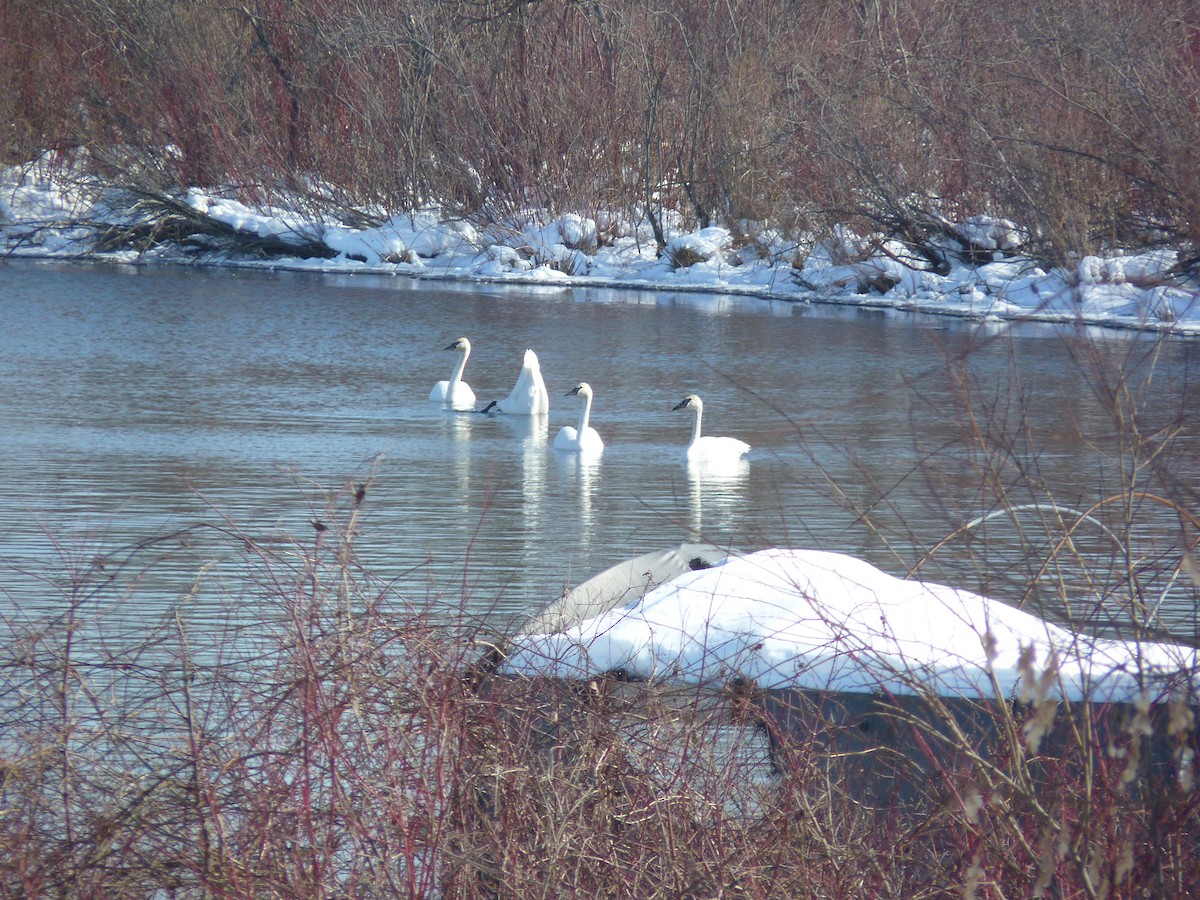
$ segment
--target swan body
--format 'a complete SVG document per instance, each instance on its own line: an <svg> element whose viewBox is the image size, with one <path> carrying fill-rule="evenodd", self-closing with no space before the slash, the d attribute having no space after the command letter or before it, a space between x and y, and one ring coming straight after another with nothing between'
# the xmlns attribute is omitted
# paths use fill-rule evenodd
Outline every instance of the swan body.
<svg viewBox="0 0 1200 900"><path fill-rule="evenodd" d="M439 403L450 409L459 410L473 410L476 402L475 394L467 383L461 380L472 347L467 337L461 337L443 349L455 351L460 354L452 372L450 379L437 382L431 392L429 398L431 402Z"/></svg>
<svg viewBox="0 0 1200 900"><path fill-rule="evenodd" d="M694 415L692 434L686 449L686 458L689 463L733 462L749 454L751 447L746 442L730 437L701 435L701 424L703 405L701 398L695 394L689 394L672 409L677 410L691 410Z"/></svg>
<svg viewBox="0 0 1200 900"><path fill-rule="evenodd" d="M513 415L535 415L548 413L549 407L549 397L541 374L538 358L532 349L526 349L524 357L523 366L515 385L507 398L494 404L494 411Z"/></svg>
<svg viewBox="0 0 1200 900"><path fill-rule="evenodd" d="M583 399L582 409L578 427L562 426L554 441L554 448L558 450L585 453L601 453L605 445L596 430L588 425L593 396L592 388L586 383L580 383L565 396L577 395Z"/></svg>

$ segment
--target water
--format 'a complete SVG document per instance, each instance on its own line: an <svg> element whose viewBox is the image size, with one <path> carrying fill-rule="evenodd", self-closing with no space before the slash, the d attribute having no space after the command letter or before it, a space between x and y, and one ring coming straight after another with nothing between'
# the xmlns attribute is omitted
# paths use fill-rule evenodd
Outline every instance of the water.
<svg viewBox="0 0 1200 900"><path fill-rule="evenodd" d="M971 322L703 295L612 290L451 285L397 278L21 263L0 264L0 605L10 623L60 611L69 593L68 568L117 567L127 547L192 528L139 554L106 599L105 615L129 628L168 616L186 599L188 617L203 622L259 602L228 563L240 540L304 549L319 539L313 522L331 521L330 503L346 514L354 486L369 483L356 549L389 600L498 618L517 617L618 560L697 537L744 549L776 545L811 546L861 555L901 573L956 528L997 503L984 473L993 467L1019 503L1046 497L1019 485L1040 482L1057 501L1081 510L1121 485L1123 464L1109 409L1077 355L1084 346L1102 368L1118 363L1131 372L1146 429L1180 425L1156 485L1186 498L1200 473L1195 426L1197 345L1106 335L1081 346L1048 326L1011 329ZM553 404L547 421L447 413L426 402L432 383L447 377L455 358L440 348L462 334L474 342L466 377L482 403L508 393L526 347L537 350ZM1007 520L992 520L986 543L954 540L921 573L1020 602L1034 562ZM691 417L670 408L693 390L704 397L706 432L736 435L755 447L749 466L726 477L697 479L681 463ZM584 464L549 448L557 428L577 421L577 400L562 395L580 379L597 391L592 421L608 445L598 464ZM1134 535L1141 558L1178 562L1181 520L1163 504L1148 502ZM1185 584L1164 608L1174 627L1195 635L1193 591ZM1083 552L1109 553L1109 539L1088 526L1075 535ZM971 378L975 416L989 409L970 442L962 378Z"/></svg>

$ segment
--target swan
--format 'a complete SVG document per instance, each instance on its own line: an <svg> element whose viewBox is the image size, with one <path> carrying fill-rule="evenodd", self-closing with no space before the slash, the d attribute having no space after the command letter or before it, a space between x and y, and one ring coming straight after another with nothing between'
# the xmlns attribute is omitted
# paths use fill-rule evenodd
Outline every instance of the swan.
<svg viewBox="0 0 1200 900"><path fill-rule="evenodd" d="M588 383L580 383L565 395L568 396L578 395L584 400L578 428L564 425L557 434L553 445L556 450L590 453L599 453L603 451L603 442L596 430L588 425L593 396L593 391Z"/></svg>
<svg viewBox="0 0 1200 900"><path fill-rule="evenodd" d="M450 379L437 382L429 395L430 401L442 404L446 407L457 410L474 410L476 399L471 387L461 379L471 348L469 340L465 337L461 337L443 349L457 351L460 355L454 367Z"/></svg>
<svg viewBox="0 0 1200 900"><path fill-rule="evenodd" d="M691 439L686 449L686 457L689 463L736 461L749 453L751 448L746 442L731 437L701 436L701 424L703 405L701 398L695 394L689 394L672 409L677 410L691 410L695 414Z"/></svg>
<svg viewBox="0 0 1200 900"><path fill-rule="evenodd" d="M497 403L490 404L486 411L492 411L509 414L522 415L535 415L548 413L549 407L549 397L541 374L538 358L532 349L526 349L524 357L523 366L515 385L508 397Z"/></svg>

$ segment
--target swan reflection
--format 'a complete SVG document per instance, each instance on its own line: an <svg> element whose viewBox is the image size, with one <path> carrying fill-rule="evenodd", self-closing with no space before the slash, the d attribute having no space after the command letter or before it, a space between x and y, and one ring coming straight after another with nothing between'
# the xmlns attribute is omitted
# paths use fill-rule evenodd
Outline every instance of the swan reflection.
<svg viewBox="0 0 1200 900"><path fill-rule="evenodd" d="M509 439L519 442L521 458L521 485L524 527L529 534L537 533L540 522L540 511L546 491L547 445L549 425L548 415L543 414L499 415L493 420Z"/></svg>
<svg viewBox="0 0 1200 900"><path fill-rule="evenodd" d="M470 415L445 415L442 419L442 429L447 441L448 451L445 458L450 462L459 494L465 501L468 496L471 478L471 459L472 427L477 417Z"/></svg>
<svg viewBox="0 0 1200 900"><path fill-rule="evenodd" d="M555 453L559 466L565 480L577 484L578 496L576 503L579 514L581 529L581 538L585 541L591 541L595 527L595 502L601 474L601 458L598 454L578 453Z"/></svg>
<svg viewBox="0 0 1200 900"><path fill-rule="evenodd" d="M691 528L694 534L701 536L706 534L706 517L711 526L718 526L724 531L734 531L741 514L749 478L750 464L745 458L721 459L689 459L686 467L689 486Z"/></svg>

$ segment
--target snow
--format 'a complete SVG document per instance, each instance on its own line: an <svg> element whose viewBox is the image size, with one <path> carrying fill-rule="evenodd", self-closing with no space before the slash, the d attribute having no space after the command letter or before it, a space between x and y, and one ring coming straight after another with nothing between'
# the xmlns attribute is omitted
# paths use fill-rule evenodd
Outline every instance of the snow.
<svg viewBox="0 0 1200 900"><path fill-rule="evenodd" d="M534 210L510 217L504 224L475 225L432 208L390 217L371 227L352 225L295 208L253 208L214 189L192 187L182 199L195 210L244 233L298 245L318 241L330 249L332 259L251 259L208 253L203 263L330 272L365 272L436 278L694 291L756 296L771 299L884 307L993 321L1040 320L1200 335L1200 282L1173 271L1181 259L1178 250L1166 248L1081 257L1074 267L1045 271L1020 251L1027 237L1017 222L982 214L948 225L947 251L968 251L975 263L957 262L942 276L900 243L842 228L802 246L754 222L739 223L740 239L719 225L692 231L681 229L678 216L663 214L667 245L660 254L649 228L614 213L546 215ZM97 253L91 247L95 226L135 221L136 203L83 177L65 177L49 156L24 165L0 169L0 250L13 257L102 259L125 262L197 261L177 248Z"/></svg>
<svg viewBox="0 0 1200 900"><path fill-rule="evenodd" d="M696 684L722 684L741 677L764 689L805 689L914 695L928 691L944 696L1031 700L1045 697L1123 702L1192 694L1200 685L1200 650L1173 645L1105 639L1075 634L1030 614L970 592L941 585L899 579L853 557L817 550L770 549L728 559L710 568L680 574L624 606L603 612L557 633L525 634L516 638L503 669L506 673L582 679L612 671L652 680Z"/></svg>

